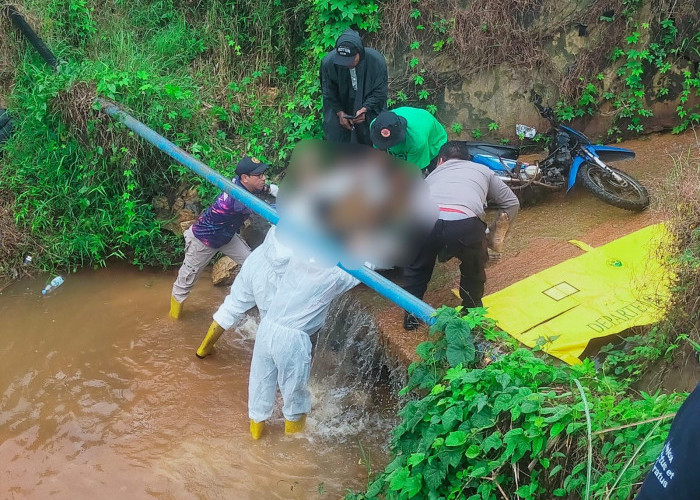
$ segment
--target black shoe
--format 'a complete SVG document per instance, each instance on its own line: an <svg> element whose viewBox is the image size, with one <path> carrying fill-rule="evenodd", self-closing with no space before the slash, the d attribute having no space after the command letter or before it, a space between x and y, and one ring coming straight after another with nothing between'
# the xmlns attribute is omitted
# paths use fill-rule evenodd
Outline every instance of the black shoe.
<svg viewBox="0 0 700 500"><path fill-rule="evenodd" d="M406 331L410 331L415 330L419 327L419 321L416 316L410 313L406 312L404 316L403 326Z"/></svg>

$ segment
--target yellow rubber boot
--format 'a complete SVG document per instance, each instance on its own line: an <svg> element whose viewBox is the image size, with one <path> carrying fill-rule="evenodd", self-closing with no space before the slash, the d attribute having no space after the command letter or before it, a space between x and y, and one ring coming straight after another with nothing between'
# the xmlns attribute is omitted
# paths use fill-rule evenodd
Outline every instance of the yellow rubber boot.
<svg viewBox="0 0 700 500"><path fill-rule="evenodd" d="M305 426L306 416L304 413L299 420L295 421L290 421L285 419L285 434L294 434L302 431Z"/></svg>
<svg viewBox="0 0 700 500"><path fill-rule="evenodd" d="M265 427L265 421L260 422L256 422L251 419L250 422L250 432L254 440L257 440L261 438Z"/></svg>
<svg viewBox="0 0 700 500"><path fill-rule="evenodd" d="M170 309L169 316L174 319L179 319L180 316L182 311L182 303L178 302L175 298L175 297L171 296Z"/></svg>
<svg viewBox="0 0 700 500"><path fill-rule="evenodd" d="M224 330L215 320L211 324L207 333L196 353L196 356L201 359L202 359L211 353L214 345L218 340L224 331Z"/></svg>

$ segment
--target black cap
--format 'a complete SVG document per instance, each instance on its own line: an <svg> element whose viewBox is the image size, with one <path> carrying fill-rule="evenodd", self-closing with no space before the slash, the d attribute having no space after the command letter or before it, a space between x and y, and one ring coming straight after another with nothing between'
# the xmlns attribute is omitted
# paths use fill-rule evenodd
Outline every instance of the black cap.
<svg viewBox="0 0 700 500"><path fill-rule="evenodd" d="M349 42L345 41L337 45L334 52L332 60L334 64L343 66L348 67L353 66L355 56L359 53L359 49L353 44Z"/></svg>
<svg viewBox="0 0 700 500"><path fill-rule="evenodd" d="M239 161L236 167L236 175L240 176L240 175L244 174L251 175L258 175L264 172L270 166L262 162L255 157L246 156Z"/></svg>
<svg viewBox="0 0 700 500"><path fill-rule="evenodd" d="M370 137L375 147L382 150L388 149L404 141L406 137L406 133L407 123L406 119L390 111L383 111L372 123L370 129Z"/></svg>

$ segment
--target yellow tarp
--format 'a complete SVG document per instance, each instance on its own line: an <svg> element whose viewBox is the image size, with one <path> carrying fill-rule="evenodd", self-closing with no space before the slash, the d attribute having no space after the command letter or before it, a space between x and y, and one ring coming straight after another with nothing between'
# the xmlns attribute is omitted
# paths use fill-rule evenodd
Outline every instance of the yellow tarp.
<svg viewBox="0 0 700 500"><path fill-rule="evenodd" d="M547 269L484 298L484 306L488 308L488 316L496 320L500 328L530 348L540 343L544 351L570 364L580 363L580 357L590 340L615 334L634 326L651 324L661 319L669 296L667 281L658 256L659 243L665 234L665 226L658 224L643 229L598 248L592 248L584 254Z"/></svg>

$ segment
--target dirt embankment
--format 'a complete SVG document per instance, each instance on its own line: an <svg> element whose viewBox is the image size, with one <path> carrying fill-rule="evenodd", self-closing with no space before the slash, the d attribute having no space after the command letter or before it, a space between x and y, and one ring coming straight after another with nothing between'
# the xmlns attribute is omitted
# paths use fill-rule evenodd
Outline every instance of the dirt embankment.
<svg viewBox="0 0 700 500"><path fill-rule="evenodd" d="M557 193L534 207L525 208L521 211L508 239L502 260L489 266L487 270L486 294L493 293L529 276L582 253L580 249L567 242L576 238L595 247L602 245L661 220L660 214L655 208L654 195L660 191L674 165L674 157L688 153L690 148L698 144L698 138L692 130L682 135L661 134L644 137L619 144L636 152L636 158L617 165L642 182L648 189L652 197L652 207L638 215L608 205L598 200L578 185L570 194ZM391 353L407 363L415 359L415 346L427 338L427 327L423 327L414 332L407 332L402 329L403 311L382 299L372 298L379 327ZM450 291L457 286L459 279L458 262L454 259L447 263L437 265L425 298L426 302L436 307L443 305L457 306L460 302Z"/></svg>

